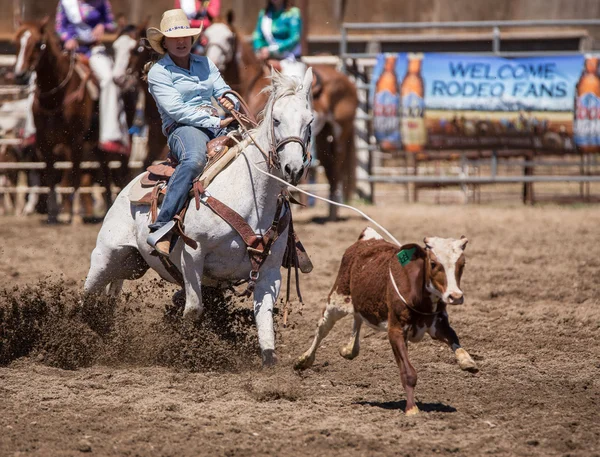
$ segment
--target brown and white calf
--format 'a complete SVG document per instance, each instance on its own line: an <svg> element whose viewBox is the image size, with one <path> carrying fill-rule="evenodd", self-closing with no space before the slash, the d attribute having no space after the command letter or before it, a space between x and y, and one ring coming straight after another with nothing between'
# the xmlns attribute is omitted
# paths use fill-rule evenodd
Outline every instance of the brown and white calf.
<svg viewBox="0 0 600 457"><path fill-rule="evenodd" d="M464 301L460 283L465 263L464 251L468 241L464 236L459 240L430 237L424 238L425 248L415 244L404 245L400 248L384 240L374 229L366 228L358 239L344 254L336 280L330 293L312 345L296 362L295 369L306 369L313 364L318 346L339 319L349 314L354 314L353 336L349 344L340 348L340 355L348 359L354 359L359 353L359 333L363 321L377 330L386 331L401 373L401 380L407 396L406 415L419 413L413 396L418 375L408 359L407 341L419 342L427 331L432 338L446 342L453 351L461 369L473 372L478 371L478 367L467 352L460 346L458 337L449 324L446 305L461 305Z"/></svg>

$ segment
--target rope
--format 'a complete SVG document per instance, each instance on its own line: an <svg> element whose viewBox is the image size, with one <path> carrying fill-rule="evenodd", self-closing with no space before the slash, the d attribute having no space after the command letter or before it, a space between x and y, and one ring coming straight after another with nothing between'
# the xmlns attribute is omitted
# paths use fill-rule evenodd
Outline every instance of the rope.
<svg viewBox="0 0 600 457"><path fill-rule="evenodd" d="M288 187L295 189L297 191L306 195L339 207L349 209L356 212L369 221L381 229L393 242L399 246L403 245L386 229L380 224L360 210L352 206L332 201L332 200L312 194L297 187L272 174L261 169L254 164L254 162L249 159L243 151L241 153L247 158L249 163L258 171L263 174L272 178ZM256 141L245 126L237 120L241 128L247 133L254 144L263 155L263 156L268 157L268 156ZM227 91L234 94L242 102L241 105L247 110L247 106L242 98L236 91Z"/></svg>
<svg viewBox="0 0 600 457"><path fill-rule="evenodd" d="M262 170L258 167L250 160L248 161L255 169L261 173L270 177L280 182L286 186L294 189L297 191L306 195L343 208L349 209L358 213L363 217L381 229L393 242L399 246L403 245L386 229L382 225L378 223L370 217L360 210L352 206L332 201L326 198L315 195L301 189L268 172ZM241 153L245 155L244 151Z"/></svg>

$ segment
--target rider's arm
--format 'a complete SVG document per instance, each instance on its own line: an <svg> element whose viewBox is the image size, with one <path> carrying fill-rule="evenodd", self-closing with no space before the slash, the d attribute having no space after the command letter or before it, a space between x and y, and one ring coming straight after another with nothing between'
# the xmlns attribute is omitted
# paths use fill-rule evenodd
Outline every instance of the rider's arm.
<svg viewBox="0 0 600 457"><path fill-rule="evenodd" d="M262 20L266 10L260 10L257 22L255 29L253 33L253 48L255 52L260 49L268 46L267 42L262 31L261 26Z"/></svg>
<svg viewBox="0 0 600 457"><path fill-rule="evenodd" d="M300 11L297 7L294 7L289 10L289 15L286 19L286 25L289 29L289 38L277 42L277 49L272 49L269 47L270 52L278 52L280 53L293 50L300 42L301 38L302 22Z"/></svg>
<svg viewBox="0 0 600 457"><path fill-rule="evenodd" d="M102 22L105 28L105 31L109 32L113 32L116 30L117 26L114 16L112 12L112 8L109 0L103 0L103 1L100 7L101 12L102 16Z"/></svg>
<svg viewBox="0 0 600 457"><path fill-rule="evenodd" d="M148 74L148 79L149 91L154 98L158 106L172 119L181 124L207 128L220 128L220 118L209 115L206 111L198 110L184 103L180 93L174 86L171 76L168 71L161 64L155 64Z"/></svg>
<svg viewBox="0 0 600 457"><path fill-rule="evenodd" d="M60 37L61 41L65 42L71 39L77 39L77 34L75 26L69 21L65 13L63 6L61 2L59 2L56 15L55 24L55 28Z"/></svg>
<svg viewBox="0 0 600 457"><path fill-rule="evenodd" d="M215 64L207 58L209 64L210 72L210 79L214 78L213 89L213 95L218 99L222 94L231 89L229 85L227 85ZM236 110L239 110L239 101L234 95L229 94L225 97L230 99L234 104Z"/></svg>

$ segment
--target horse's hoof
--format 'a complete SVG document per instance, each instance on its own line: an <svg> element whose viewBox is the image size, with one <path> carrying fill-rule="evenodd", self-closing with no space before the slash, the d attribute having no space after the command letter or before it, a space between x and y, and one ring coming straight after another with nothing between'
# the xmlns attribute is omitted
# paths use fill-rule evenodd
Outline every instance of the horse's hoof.
<svg viewBox="0 0 600 457"><path fill-rule="evenodd" d="M476 373L480 370L477 365L473 360L466 350L460 348L456 350L455 354L460 367L464 371L468 371L472 373Z"/></svg>
<svg viewBox="0 0 600 457"><path fill-rule="evenodd" d="M297 359L297 360L295 364L294 365L294 369L300 371L310 368L313 365L315 358L314 356L312 357L308 355L304 355Z"/></svg>
<svg viewBox="0 0 600 457"><path fill-rule="evenodd" d="M348 360L351 360L357 357L359 353L358 351L353 351L352 347L343 346L339 348L339 354L344 358Z"/></svg>
<svg viewBox="0 0 600 457"><path fill-rule="evenodd" d="M269 350L264 350L262 353L262 365L266 368L275 366L277 364L278 360L274 350L272 349L267 349Z"/></svg>
<svg viewBox="0 0 600 457"><path fill-rule="evenodd" d="M413 416L418 414L419 413L419 409L416 405L411 408L406 410L405 415L408 416Z"/></svg>
<svg viewBox="0 0 600 457"><path fill-rule="evenodd" d="M196 323L200 321L201 319L202 314L202 310L198 307L194 308L188 308L186 307L183 312L183 318L191 322Z"/></svg>

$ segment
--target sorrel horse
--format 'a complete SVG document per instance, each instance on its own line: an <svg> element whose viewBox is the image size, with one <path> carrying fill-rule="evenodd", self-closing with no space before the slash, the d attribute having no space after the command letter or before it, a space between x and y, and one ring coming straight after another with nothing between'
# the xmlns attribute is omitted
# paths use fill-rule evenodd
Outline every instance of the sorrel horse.
<svg viewBox="0 0 600 457"><path fill-rule="evenodd" d="M277 74L273 76L263 121L252 134L253 141L209 184L196 203L189 204L185 218L185 233L198 244L192 247L179 238L168 258L182 274L185 291L184 318L198 319L202 312L202 284L209 280L230 283L249 279L254 282L254 311L264 365L276 362L274 353L275 345L273 321L273 307L279 295L281 283L281 268L289 226L282 227L279 237L273 238L273 227L280 227L278 221L290 217L289 210L277 204L285 185L265 174L269 170L274 175L294 185L301 179L309 163L308 145L313 118L310 89L313 74L309 68L302 82ZM86 294L119 293L125 279L139 279L151 267L163 278L171 282L178 282L176 278L153 253L146 241L149 231L150 206L131 203L129 198L130 188L136 185L140 175L121 192L105 218L91 257L91 265L84 286ZM247 229L234 229L235 222L231 225L202 203L210 204L211 199L216 199L238 214L238 218L246 221ZM246 246L246 237L242 238L247 231L267 244L263 251L268 253L261 262L260 271L255 271L251 258L257 250Z"/></svg>
<svg viewBox="0 0 600 457"><path fill-rule="evenodd" d="M318 77L320 87L313 94L313 107L315 114L315 124L313 128L317 157L324 168L330 187L330 199L335 201L348 200L353 196L356 189L356 155L354 141L354 122L358 99L355 85L344 75L329 65L312 65L313 70ZM249 43L240 38L233 25L233 15L229 13L226 22L215 21L204 33L206 41L206 55L217 65L225 81L246 99L252 111L256 114L263 108L266 101L265 95L261 93L262 89L269 84L270 71L267 65L256 57ZM330 205L329 220L337 220L337 206Z"/></svg>
<svg viewBox="0 0 600 457"><path fill-rule="evenodd" d="M58 38L48 24L48 18L34 23L23 23L16 32L17 52L17 66L15 70L16 78L27 72L35 71L37 75L35 97L32 109L36 128L36 142L47 168L42 176L42 184L51 187L48 199L48 222L54 223L58 221L59 207L58 209L55 186L60 182L64 186L71 183L75 193L82 183L82 171L80 167L84 152L84 145L92 146L97 143L98 129L93 127L93 120L96 104L86 89L86 80L74 69L77 64L75 55L63 53ZM106 187L105 198L107 208L111 203L109 159L117 157L93 147L93 158L100 162L101 174L100 183ZM72 161L72 171L65 173L54 169L54 163L61 159ZM82 196L85 214L89 216L93 212L91 196ZM121 156L121 168L127 167L126 156ZM69 205L70 221L73 221L73 206ZM86 184L91 184L91 175L88 175Z"/></svg>

